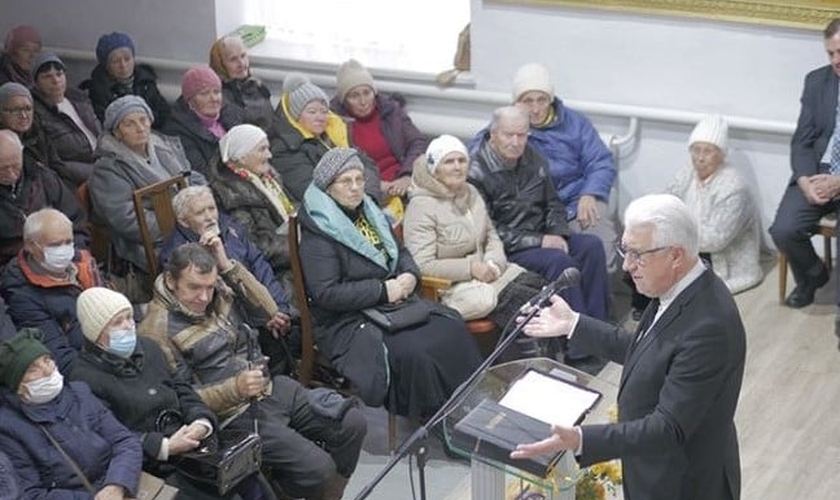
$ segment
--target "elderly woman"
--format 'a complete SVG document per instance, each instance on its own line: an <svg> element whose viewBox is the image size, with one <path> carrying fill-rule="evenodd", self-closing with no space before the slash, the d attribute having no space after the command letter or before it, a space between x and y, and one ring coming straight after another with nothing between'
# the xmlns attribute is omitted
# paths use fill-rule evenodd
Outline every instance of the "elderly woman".
<svg viewBox="0 0 840 500"><path fill-rule="evenodd" d="M392 412L409 417L429 417L481 362L478 348L458 314L453 309L418 298L416 292L420 272L410 255L395 238L382 211L364 191L365 169L356 151L351 148L333 148L325 153L315 169L313 182L306 191L300 217L302 232L300 247L307 293L311 302L318 346L337 370L353 384L366 404L374 407L385 403ZM389 333L383 323L374 321L377 311L400 308L406 313L420 309L426 313Z"/></svg>
<svg viewBox="0 0 840 500"><path fill-rule="evenodd" d="M75 186L87 180L92 169L91 165L78 162L64 162L58 155L50 137L34 117L34 99L29 89L22 84L8 82L0 86L0 127L14 131L19 137L24 146L24 155L28 161L39 164L54 171L70 186Z"/></svg>
<svg viewBox="0 0 840 500"><path fill-rule="evenodd" d="M154 129L161 130L167 121L170 111L170 106L158 89L156 72L149 64L137 64L135 60L135 46L131 38L125 33L114 32L100 36L96 48L97 65L92 71L90 78L79 86L87 90L97 116L100 120L104 120L105 111L108 105L116 99L126 95L136 95L143 98L154 114Z"/></svg>
<svg viewBox="0 0 840 500"><path fill-rule="evenodd" d="M217 74L222 81L222 90L225 103L239 109L244 123L256 125L268 133L272 128L275 114L270 99L270 91L261 81L251 76L249 60L245 45L240 36L236 35L227 35L218 39L212 46L210 53L210 66Z"/></svg>
<svg viewBox="0 0 840 500"><path fill-rule="evenodd" d="M151 127L154 120L153 112L140 96L128 95L113 101L106 110L104 126L105 131L100 138L94 172L89 181L89 189L92 208L91 218L107 227L115 254L125 263L145 272L148 266L142 245L132 197L134 190L177 176L189 174L191 183L206 184L205 178L196 172L190 172L190 167L179 141L175 138L164 136L152 131ZM157 238L157 222L150 207L145 215L150 228Z"/></svg>
<svg viewBox="0 0 840 500"><path fill-rule="evenodd" d="M759 284L764 276L760 265L761 235L759 213L746 182L736 170L725 163L728 137L728 125L721 116L708 116L698 123L689 138L690 165L680 171L665 191L682 199L699 220L700 252L711 265L716 274L722 278L732 293L737 293Z"/></svg>
<svg viewBox="0 0 840 500"><path fill-rule="evenodd" d="M405 196L411 181L412 167L416 158L424 152L429 143L429 139L417 129L404 110L404 101L399 97L387 95L377 92L373 79L369 71L354 59L350 59L339 67L336 77L336 94L331 103L331 107L334 112L348 119L355 147L362 151L376 163L380 174L382 192L388 195Z"/></svg>
<svg viewBox="0 0 840 500"><path fill-rule="evenodd" d="M220 141L220 155L212 164L208 174L210 185L221 210L233 216L245 230L248 237L264 255L286 290L293 290L292 285L287 240L289 215L295 214L296 210L286 193L281 182L269 161L272 157L267 136L262 129L250 124L243 124L232 128Z"/></svg>
<svg viewBox="0 0 840 500"><path fill-rule="evenodd" d="M0 83L14 82L29 86L32 82L31 75L31 67L35 58L40 51L42 46L41 36L35 27L27 25L19 25L8 32L4 44L4 50L0 58Z"/></svg>
<svg viewBox="0 0 840 500"><path fill-rule="evenodd" d="M313 171L318 162L327 151L336 147L352 147L348 127L340 117L329 110L329 99L322 89L311 83L307 76L297 73L292 73L285 78L283 86L283 95L279 105L277 123L277 138L272 138L272 163L280 174L288 191L296 201L301 201L305 191L312 179ZM362 154L361 158L365 167L365 191L378 201L382 195L378 170L370 159Z"/></svg>
<svg viewBox="0 0 840 500"><path fill-rule="evenodd" d="M466 148L461 141L451 135L443 135L432 141L424 155L417 160L413 172L413 183L410 193L411 201L406 210L404 225L405 244L423 274L451 280L456 284L443 294L442 302L455 309L466 319L487 317L502 327L518 315L521 306L540 292L545 280L539 275L507 261L503 245L492 223L483 200L476 188L467 182L469 160Z"/></svg>
<svg viewBox="0 0 840 500"><path fill-rule="evenodd" d="M78 174L79 180L87 180L92 170L97 139L101 131L101 125L86 94L79 89L67 87L67 78L63 61L53 53L42 52L36 59L32 66L34 109L40 125L59 157L70 171Z"/></svg>
<svg viewBox="0 0 840 500"><path fill-rule="evenodd" d="M220 138L231 128L241 123L241 110L223 103L221 80L209 66L196 66L189 69L183 76L181 84L182 94L174 105L171 118L165 130L167 134L179 137L183 145L192 168L206 175L210 164L218 154L219 149L218 144Z"/></svg>
<svg viewBox="0 0 840 500"><path fill-rule="evenodd" d="M0 345L0 383L5 389L0 407L0 447L9 457L18 475L21 490L25 499L48 498L89 498L122 500L135 497L141 469L142 453L139 439L121 424L115 417L92 393L89 387L80 381L65 384L48 351L37 339L37 330L25 329ZM88 491L67 458L75 462L90 484Z"/></svg>

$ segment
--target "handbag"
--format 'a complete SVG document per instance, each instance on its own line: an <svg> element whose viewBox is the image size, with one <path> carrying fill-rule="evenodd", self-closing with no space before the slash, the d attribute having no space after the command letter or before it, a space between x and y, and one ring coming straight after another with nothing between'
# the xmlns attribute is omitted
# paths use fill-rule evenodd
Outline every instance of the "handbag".
<svg viewBox="0 0 840 500"><path fill-rule="evenodd" d="M234 429L221 429L209 442L209 446L202 446L198 450L180 455L173 462L179 472L191 480L195 482L215 488L221 497L228 493L247 477L260 471L262 452L261 454L262 443L259 435L244 430Z"/></svg>
<svg viewBox="0 0 840 500"><path fill-rule="evenodd" d="M393 303L381 304L375 307L363 309L361 312L364 316L387 333L396 333L410 327L426 323L428 321L431 310L428 304L424 301L415 297L411 297L403 301Z"/></svg>
<svg viewBox="0 0 840 500"><path fill-rule="evenodd" d="M164 480L146 472L142 472L137 487L137 494L134 500L174 500L179 492L178 488L165 484ZM84 487L92 497L96 496L97 492L76 462L72 459L58 442L47 430L45 426L39 426L50 442L55 446L61 455L81 481Z"/></svg>
<svg viewBox="0 0 840 500"><path fill-rule="evenodd" d="M493 285L474 279L471 280L457 283L441 293L441 302L445 305L454 309L459 312L464 320L468 320L484 318L497 307L497 294L496 289Z"/></svg>

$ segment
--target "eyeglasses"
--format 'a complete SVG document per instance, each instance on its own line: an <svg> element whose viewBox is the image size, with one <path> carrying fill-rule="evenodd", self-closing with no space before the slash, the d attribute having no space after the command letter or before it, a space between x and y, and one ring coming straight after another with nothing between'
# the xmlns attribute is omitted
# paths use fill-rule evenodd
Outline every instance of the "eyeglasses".
<svg viewBox="0 0 840 500"><path fill-rule="evenodd" d="M8 108L3 108L4 112L15 115L24 115L29 114L33 112L33 106L20 106L22 107Z"/></svg>
<svg viewBox="0 0 840 500"><path fill-rule="evenodd" d="M357 186L365 186L365 179L362 175L362 177L347 178L336 180L334 183L342 187L342 188L349 189L353 188Z"/></svg>
<svg viewBox="0 0 840 500"><path fill-rule="evenodd" d="M650 254L663 250L671 248L671 245L664 246L642 251L628 248L621 244L616 244L615 248L619 256L623 259L627 260L632 265L637 265L641 267L645 266L644 256Z"/></svg>

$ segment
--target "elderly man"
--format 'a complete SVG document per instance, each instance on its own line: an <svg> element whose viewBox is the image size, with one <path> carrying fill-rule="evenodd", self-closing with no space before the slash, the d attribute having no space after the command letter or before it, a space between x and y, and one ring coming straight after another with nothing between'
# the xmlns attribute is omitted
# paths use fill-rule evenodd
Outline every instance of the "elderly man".
<svg viewBox="0 0 840 500"><path fill-rule="evenodd" d="M596 318L607 319L608 280L603 247L599 239L591 235L575 233L570 230L563 206L546 171L546 161L527 141L529 130L529 117L520 107L509 106L496 109L488 132L482 137L472 158L468 176L484 198L490 214L510 260L554 282L567 267L578 267L581 272L581 286L568 289L563 294L574 307ZM571 361L578 357L575 352L569 352L566 359Z"/></svg>
<svg viewBox="0 0 840 500"><path fill-rule="evenodd" d="M9 130L0 130L0 266L16 255L23 244L23 224L26 216L44 207L52 207L61 211L72 221L74 240L77 247L87 249L89 238L85 215L74 196L54 172L24 157L22 144L17 134Z"/></svg>
<svg viewBox="0 0 840 500"><path fill-rule="evenodd" d="M796 283L795 288L785 300L785 305L792 308L805 307L813 302L815 292L829 281L828 270L816 253L810 241L813 231L822 216L836 212L840 206L838 199L840 192L840 123L836 120L838 105L838 86L840 82L840 18L830 21L823 33L824 44L830 63L812 71L806 76L801 99L801 108L797 126L791 141L791 167L793 172L769 231L778 249L786 255ZM835 334L840 335L840 308L835 319ZM836 298L840 302L840 292Z"/></svg>
<svg viewBox="0 0 840 500"><path fill-rule="evenodd" d="M257 419L263 441L263 463L275 472L274 476L284 492L296 498L321 499L340 499L347 482L356 465L366 431L366 424L360 411L342 403L338 395L331 406L310 401L308 392L294 380L283 376L268 377L263 369L265 360L245 321L261 326L270 322L277 312L277 307L268 292L243 265L227 258L222 241L217 235L208 235L203 243L188 243L173 251L165 270L155 282L155 297L138 331L142 335L154 338L164 350L176 370L193 382L198 394L222 421L230 419L229 428L252 429ZM324 443L323 448L313 441Z"/></svg>
<svg viewBox="0 0 840 500"><path fill-rule="evenodd" d="M24 224L24 247L4 269L0 279L0 288L8 304L10 316L19 327L36 327L43 333L42 341L50 350L61 372L67 375L83 344L83 335L76 316L76 299L82 291L101 284L95 261L88 251L74 248L72 223L62 212L47 207L29 215Z"/></svg>
<svg viewBox="0 0 840 500"><path fill-rule="evenodd" d="M573 449L583 466L615 458L622 458L624 494L626 500L737 500L740 496L740 462L734 417L744 371L745 333L738 309L724 282L704 266L698 255L698 228L692 213L677 197L666 195L649 195L633 201L625 211L625 229L619 251L624 258L623 268L630 273L639 291L654 299L647 308L635 334L575 312L560 297L553 297L551 307L544 309L524 327L527 334L539 337L560 335L571 337L570 344L624 365L618 397L619 423L573 427L553 426L551 436L540 442L520 445L512 455L513 459Z"/></svg>

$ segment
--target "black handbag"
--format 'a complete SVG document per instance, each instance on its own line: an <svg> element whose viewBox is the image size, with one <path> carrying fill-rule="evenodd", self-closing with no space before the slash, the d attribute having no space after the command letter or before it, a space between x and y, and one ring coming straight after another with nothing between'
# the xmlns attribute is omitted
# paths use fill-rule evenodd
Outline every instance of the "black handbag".
<svg viewBox="0 0 840 500"><path fill-rule="evenodd" d="M220 429L217 434L212 436L207 445L200 448L196 451L186 453L178 456L174 463L179 473L198 483L207 485L216 489L221 496L225 495L247 477L260 471L261 463L261 451L262 443L259 435L242 430L234 429Z"/></svg>
<svg viewBox="0 0 840 500"><path fill-rule="evenodd" d="M367 318L387 333L396 333L407 328L423 324L428 321L431 310L429 304L422 300L414 297L395 303L381 304L375 307L363 309L361 312Z"/></svg>

